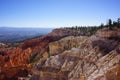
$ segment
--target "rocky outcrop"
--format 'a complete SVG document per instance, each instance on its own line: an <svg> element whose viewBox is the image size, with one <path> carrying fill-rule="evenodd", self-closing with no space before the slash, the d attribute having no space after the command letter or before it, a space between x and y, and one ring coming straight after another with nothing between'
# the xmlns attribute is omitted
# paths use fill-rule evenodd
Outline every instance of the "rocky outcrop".
<svg viewBox="0 0 120 80"><path fill-rule="evenodd" d="M45 60L42 64L38 62L36 66L35 67L32 72L33 74L31 78L31 80L118 80L120 79L120 49L119 40L117 40L113 38L112 39L109 37L114 36L110 33L109 35L109 31L107 32L109 36L105 36L101 37L101 33L97 33L97 35L94 35L86 39L81 42L80 43L78 47L75 47L69 50L67 50L63 52L59 52L55 55L51 56ZM58 47L54 49L52 48L53 50L50 49L52 54L52 52L55 53ZM64 44L62 42L58 44L60 45L60 46ZM36 79L36 77L40 77L38 78ZM56 45L55 42L54 45ZM66 38L65 40L67 40ZM62 51L62 49L60 50Z"/></svg>
<svg viewBox="0 0 120 80"><path fill-rule="evenodd" d="M39 59L43 56L44 56L46 57L45 60L47 57L45 55L47 54L43 54L48 51L48 45L49 43L60 39L67 36L78 35L79 35L79 33L71 30L61 29L56 29L52 31L52 32L45 36L42 36L42 37L29 40L24 41L26 42L20 43L20 46L16 45L13 47L11 44L10 48L7 44L7 47L2 44L0 44L0 46L3 46L0 49L0 79L4 80L9 79L15 79L17 80L19 76L22 77L20 73L19 72L24 70L28 72L31 67L30 63L31 64L32 64L37 61L39 61ZM11 73L11 70L13 70L13 73Z"/></svg>
<svg viewBox="0 0 120 80"><path fill-rule="evenodd" d="M61 38L63 39L50 43L49 44L49 52L51 55L55 55L61 53L66 50L69 50L74 47L78 47L80 44L82 42L86 39L88 38L85 36L81 36L77 37L73 36L68 36L70 37Z"/></svg>
<svg viewBox="0 0 120 80"><path fill-rule="evenodd" d="M120 78L120 44L120 39L119 30L101 30L96 33L96 34L89 37L83 36L77 36L81 33L76 31L67 29L68 30L62 29L55 29L54 31L49 34L45 36L38 38L30 40L28 40L20 44L20 46L8 47L7 45L7 49L3 44L1 49L0 47L0 80L17 80L18 78L22 78L27 76L28 74L32 74L32 76L29 76L30 80L119 80Z"/></svg>
<svg viewBox="0 0 120 80"><path fill-rule="evenodd" d="M31 68L32 67L28 64L27 64L29 60L29 56L31 55L31 49L29 48L23 51L22 50L21 48L17 48L13 50L12 50L4 51L4 49L2 53L5 55L0 55L0 80L17 80L19 76L20 77L27 76L27 75L29 72Z"/></svg>
<svg viewBox="0 0 120 80"><path fill-rule="evenodd" d="M120 29L115 29L113 30L98 30L96 33L97 36L107 38L114 38L112 39L120 38Z"/></svg>
<svg viewBox="0 0 120 80"><path fill-rule="evenodd" d="M78 54L82 51L79 49L73 49L69 51L67 51L65 52L60 55L53 56L46 60L48 61L45 62L45 66L53 67L53 72L55 67L56 68L60 70L57 72L56 73L60 74L60 72L65 72L63 71L69 72L65 75L67 75L67 79L65 80L83 80L81 79L86 80L109 80L111 78L105 76L107 76L107 74L112 75L107 72L112 71L112 69L116 68L118 67L120 63L120 58L119 60L120 55L118 53L114 52L114 51L107 55L103 57L101 53L96 53L92 54L92 52L93 50L90 51L90 54L88 51L86 55L85 53ZM115 80L118 76L119 78L119 74L115 74L120 72L118 71L120 70L116 70L113 74L115 75L114 79L111 80ZM96 48L95 50L97 51ZM108 78L109 78L109 79L106 79ZM119 80L118 78L117 80Z"/></svg>

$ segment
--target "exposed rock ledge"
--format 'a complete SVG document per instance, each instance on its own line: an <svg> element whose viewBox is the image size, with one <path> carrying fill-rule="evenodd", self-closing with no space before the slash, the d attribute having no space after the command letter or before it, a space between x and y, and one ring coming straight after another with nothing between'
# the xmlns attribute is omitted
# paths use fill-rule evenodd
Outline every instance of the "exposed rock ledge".
<svg viewBox="0 0 120 80"><path fill-rule="evenodd" d="M65 43L62 42L63 38L61 41L55 42L50 44L50 50L54 55L55 51L57 55L50 56L42 65L39 62L35 70L33 70L33 74L31 78L31 80L120 80L120 49L119 40L116 40L108 38L108 35L106 39L106 37L94 36L90 36L92 37L87 38L81 42L79 42L75 44L80 46L75 47L70 50L67 50L63 52L62 53L63 49L63 44L67 46L68 45L70 45L64 41ZM61 50L59 51L57 51L58 47L59 44ZM67 41L69 38L65 39L63 39ZM55 47L53 49L53 46L57 46ZM74 37L73 41L75 39ZM110 33L109 35L111 35Z"/></svg>

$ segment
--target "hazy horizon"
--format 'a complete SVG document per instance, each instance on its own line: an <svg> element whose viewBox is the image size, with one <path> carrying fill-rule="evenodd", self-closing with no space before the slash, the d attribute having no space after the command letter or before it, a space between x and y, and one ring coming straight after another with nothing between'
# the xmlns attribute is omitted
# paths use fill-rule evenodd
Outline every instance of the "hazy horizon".
<svg viewBox="0 0 120 80"><path fill-rule="evenodd" d="M0 43L3 42L11 42L9 43L13 42L11 43L17 42L21 42L25 40L39 37L46 35L52 31L54 29L52 28L24 28L26 27L22 28L14 27L15 28L11 27L0 27Z"/></svg>
<svg viewBox="0 0 120 80"><path fill-rule="evenodd" d="M30 27L32 26L26 26L28 27L24 26L20 27L19 25L19 27L15 26L0 26L0 28L40 28L45 29L49 28L54 29L58 27L38 27L34 26Z"/></svg>
<svg viewBox="0 0 120 80"><path fill-rule="evenodd" d="M116 20L116 19L120 17L120 10L118 10L120 2L120 0L0 0L0 27L4 27L2 26L9 27L14 27L39 28L54 28L63 27L79 26L90 26L99 25L102 23L104 23L105 24L108 19Z"/></svg>

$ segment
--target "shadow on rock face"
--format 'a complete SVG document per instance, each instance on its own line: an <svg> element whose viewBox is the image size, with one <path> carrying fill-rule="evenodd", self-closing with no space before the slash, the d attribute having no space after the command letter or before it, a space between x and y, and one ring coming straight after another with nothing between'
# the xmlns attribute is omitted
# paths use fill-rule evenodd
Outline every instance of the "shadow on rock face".
<svg viewBox="0 0 120 80"><path fill-rule="evenodd" d="M105 55L113 50L117 47L118 47L118 45L117 41L109 40L97 40L92 42L92 47L94 47L98 46L101 52L102 50L104 52L103 55Z"/></svg>
<svg viewBox="0 0 120 80"><path fill-rule="evenodd" d="M14 70L12 70L13 72L12 73L14 73L14 75L9 72L9 74L6 75L5 73L0 74L0 80L18 80L18 78L20 78L20 77L26 77L28 75L28 71L25 69L24 70L20 69L18 71L14 72ZM16 72L18 72L16 73ZM11 74L11 75L10 74Z"/></svg>

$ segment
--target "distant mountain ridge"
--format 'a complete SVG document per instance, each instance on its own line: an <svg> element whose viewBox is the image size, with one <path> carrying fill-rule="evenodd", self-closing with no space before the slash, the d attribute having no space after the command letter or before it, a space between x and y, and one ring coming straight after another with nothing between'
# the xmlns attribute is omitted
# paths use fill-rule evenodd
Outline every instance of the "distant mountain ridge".
<svg viewBox="0 0 120 80"><path fill-rule="evenodd" d="M42 36L47 34L51 32L52 30L52 28L22 28L8 27L0 27L0 42L19 42L23 41L27 39L30 39L36 37Z"/></svg>

